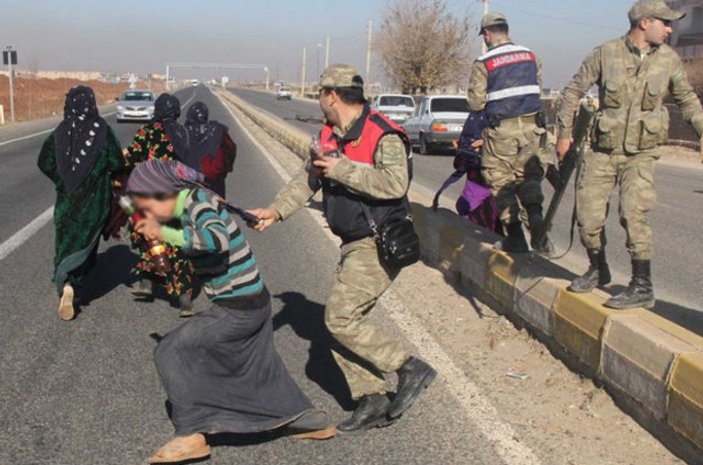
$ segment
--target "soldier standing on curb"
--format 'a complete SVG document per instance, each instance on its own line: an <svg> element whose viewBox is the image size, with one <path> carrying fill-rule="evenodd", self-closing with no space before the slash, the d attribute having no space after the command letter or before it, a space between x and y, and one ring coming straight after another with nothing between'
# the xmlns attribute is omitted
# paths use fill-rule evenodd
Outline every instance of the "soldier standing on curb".
<svg viewBox="0 0 703 465"><path fill-rule="evenodd" d="M524 47L513 44L509 37L509 29L506 17L499 13L490 13L482 18L480 32L489 48L487 52L474 62L468 93L469 108L473 112L485 111L490 127L485 130L482 163L485 178L496 200L500 217L508 236L501 245L505 252L522 253L529 251L519 216L521 207L526 211L532 239L532 247L537 253L547 256L551 255L553 247L545 234L538 244L539 232L543 225L543 197L541 182L544 176L544 166L538 154L545 129L541 121L541 64L533 52Z"/></svg>
<svg viewBox="0 0 703 465"><path fill-rule="evenodd" d="M665 43L672 32L672 22L684 17L685 13L673 10L662 0L640 0L635 3L629 13L631 28L628 34L598 47L586 58L579 71L563 91L558 118L560 138L557 145L557 154L562 160L570 148L574 115L580 100L595 83L599 86L600 108L594 124L592 150L586 154L577 189L577 214L581 240L588 253L590 267L584 275L574 280L569 288L573 292L582 293L591 291L598 285L607 285L611 278L605 256L604 228L611 194L617 184L620 189L620 220L627 233L627 247L632 259L632 279L626 290L605 302L608 307L619 309L654 306L655 300L651 278L652 234L646 215L656 202L654 180L654 164L658 158L657 145L665 141L668 134L668 113L662 102L668 91L681 109L684 117L695 129L699 137L703 136L703 111L699 100L688 80L680 58L674 50Z"/></svg>
<svg viewBox="0 0 703 465"><path fill-rule="evenodd" d="M399 417L434 379L437 373L427 363L412 356L406 343L387 333L374 322L369 313L399 271L389 269L381 263L373 233L364 211L364 206L379 226L392 219L408 217L407 193L409 186L409 142L403 130L382 115L370 109L364 97L363 81L354 68L346 65L332 65L321 75L319 103L327 122L319 133L324 154L318 154L288 185L283 187L270 207L250 212L263 220L255 229L262 231L279 221L283 221L305 205L318 190L322 189L325 215L332 231L342 239L341 259L334 285L325 307L325 324L341 347L333 347L333 354L348 383L352 396L359 404L351 417L338 425L339 432L348 433L386 425ZM384 374L394 372L399 376L397 393L392 402L386 396Z"/></svg>

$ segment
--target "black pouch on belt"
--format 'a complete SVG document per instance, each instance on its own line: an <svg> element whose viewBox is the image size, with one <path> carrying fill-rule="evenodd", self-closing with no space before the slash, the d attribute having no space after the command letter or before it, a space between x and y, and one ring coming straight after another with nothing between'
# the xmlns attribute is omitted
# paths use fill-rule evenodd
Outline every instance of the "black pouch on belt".
<svg viewBox="0 0 703 465"><path fill-rule="evenodd" d="M419 238L415 230L411 217L407 216L401 219L391 219L379 227L376 223L372 216L368 206L361 202L362 209L374 235L378 250L380 261L387 269L398 270L416 263L420 258L420 243Z"/></svg>

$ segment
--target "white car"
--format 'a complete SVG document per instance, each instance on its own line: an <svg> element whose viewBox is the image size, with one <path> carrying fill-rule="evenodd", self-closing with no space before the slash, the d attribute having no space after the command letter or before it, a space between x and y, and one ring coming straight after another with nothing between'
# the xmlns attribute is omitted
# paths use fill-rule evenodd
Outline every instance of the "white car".
<svg viewBox="0 0 703 465"><path fill-rule="evenodd" d="M286 86L281 86L277 92L277 100L291 100L292 98L292 93L290 87Z"/></svg>
<svg viewBox="0 0 703 465"><path fill-rule="evenodd" d="M118 99L116 115L118 123L125 121L147 121L153 118L155 103L155 95L149 90L128 90Z"/></svg>
<svg viewBox="0 0 703 465"><path fill-rule="evenodd" d="M413 117L403 125L413 145L419 145L420 154L429 154L435 146L450 147L453 141L459 139L465 122L469 114L469 105L465 96L457 95L444 95L442 96L429 96L423 97L418 106Z"/></svg>
<svg viewBox="0 0 703 465"><path fill-rule="evenodd" d="M415 100L410 95L392 94L381 94L375 98L371 106L374 109L382 113L390 119L398 124L404 124L408 119L412 117L415 111Z"/></svg>

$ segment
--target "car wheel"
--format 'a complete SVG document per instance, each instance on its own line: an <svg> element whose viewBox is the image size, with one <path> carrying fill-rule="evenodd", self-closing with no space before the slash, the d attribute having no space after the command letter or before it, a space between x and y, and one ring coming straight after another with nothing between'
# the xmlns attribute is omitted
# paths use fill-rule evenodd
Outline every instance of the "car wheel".
<svg viewBox="0 0 703 465"><path fill-rule="evenodd" d="M425 138L424 134L420 134L419 141L419 146L420 154L423 155L429 155L428 144Z"/></svg>

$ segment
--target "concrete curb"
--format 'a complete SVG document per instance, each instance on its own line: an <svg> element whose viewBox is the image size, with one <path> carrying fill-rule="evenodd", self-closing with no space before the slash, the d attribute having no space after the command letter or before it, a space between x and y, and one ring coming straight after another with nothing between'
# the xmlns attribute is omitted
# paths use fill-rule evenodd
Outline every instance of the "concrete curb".
<svg viewBox="0 0 703 465"><path fill-rule="evenodd" d="M624 398L628 409L635 409L633 416L677 453L693 463L701 463L703 447L703 338L644 309L619 312L607 309L602 305L607 297L602 291L578 295L565 290L571 275L568 271L540 258L529 255L510 256L494 248L495 236L463 220L449 210L432 211L425 199L411 191L412 210L425 261L449 274L461 289L515 320L525 324L572 367L604 384L613 393ZM309 136L273 116L253 107L230 93L219 92L220 97L234 105L267 132L302 158L307 158Z"/></svg>

